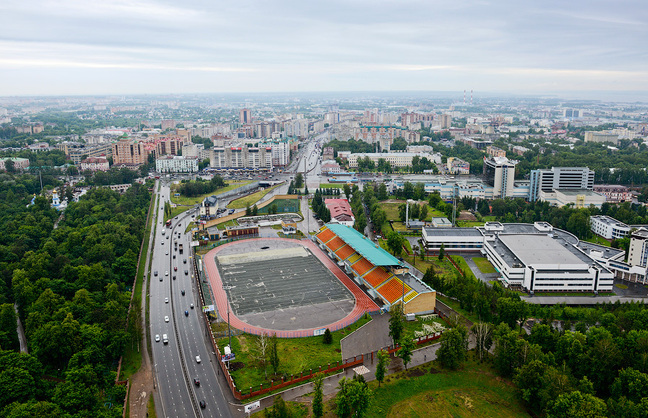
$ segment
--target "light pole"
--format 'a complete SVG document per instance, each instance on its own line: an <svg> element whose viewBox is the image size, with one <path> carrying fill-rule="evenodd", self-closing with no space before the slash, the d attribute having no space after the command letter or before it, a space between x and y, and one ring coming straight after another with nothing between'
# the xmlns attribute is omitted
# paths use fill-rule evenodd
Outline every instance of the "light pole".
<svg viewBox="0 0 648 418"><path fill-rule="evenodd" d="M229 302L229 297L227 297L227 320L228 326L229 346L231 351L232 346L231 345L231 331L229 313L230 315ZM236 287L237 286L223 286L223 290L227 291L232 289Z"/></svg>

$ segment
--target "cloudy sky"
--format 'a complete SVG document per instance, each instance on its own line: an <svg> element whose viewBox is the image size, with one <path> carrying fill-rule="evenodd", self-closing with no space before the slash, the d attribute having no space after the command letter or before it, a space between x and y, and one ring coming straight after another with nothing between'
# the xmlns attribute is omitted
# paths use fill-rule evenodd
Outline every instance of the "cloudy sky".
<svg viewBox="0 0 648 418"><path fill-rule="evenodd" d="M464 0L228 0L0 0L0 95L101 94L302 91L368 91L395 90L474 91L537 94L566 91L648 91L648 1L644 0L559 0L500 0L486 1Z"/></svg>

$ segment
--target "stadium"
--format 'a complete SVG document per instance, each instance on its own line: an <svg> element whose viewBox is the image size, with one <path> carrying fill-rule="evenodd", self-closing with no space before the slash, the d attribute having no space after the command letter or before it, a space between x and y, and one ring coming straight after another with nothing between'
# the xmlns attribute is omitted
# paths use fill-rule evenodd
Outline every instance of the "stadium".
<svg viewBox="0 0 648 418"><path fill-rule="evenodd" d="M310 240L301 240L274 238L253 238L224 244L208 252L203 258L204 267L214 295L216 307L221 318L229 318L230 325L251 334L275 334L279 337L303 337L321 334L327 328L333 331L343 328L357 321L363 314L389 310L392 305L404 301L406 313L425 313L434 311L436 292L410 274L401 262L353 229L340 224L327 224Z"/></svg>

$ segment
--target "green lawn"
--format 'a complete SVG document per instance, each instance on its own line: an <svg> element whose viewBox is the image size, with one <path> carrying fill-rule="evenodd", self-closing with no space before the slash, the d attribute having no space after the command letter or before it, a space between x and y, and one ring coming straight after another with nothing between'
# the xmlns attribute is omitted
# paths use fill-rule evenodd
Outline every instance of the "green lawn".
<svg viewBox="0 0 648 418"><path fill-rule="evenodd" d="M298 338L279 338L277 343L280 362L279 375L287 374L288 376L319 367L342 360L340 349L340 340L372 319L364 317L354 324L344 329L332 333L333 343L329 345L323 344L323 336ZM243 334L232 338L232 345L233 351L236 355L236 363L242 363L243 367L231 373L238 388L243 391L249 390L250 387L256 387L262 383L269 385L272 378L272 366L267 362L267 380L264 376L263 363L255 358L255 342L258 337L250 334ZM216 342L221 349L228 344L228 338L221 338Z"/></svg>
<svg viewBox="0 0 648 418"><path fill-rule="evenodd" d="M592 237L584 240L584 241L593 243L608 247L612 246L611 245L611 242L599 236L595 235Z"/></svg>
<svg viewBox="0 0 648 418"><path fill-rule="evenodd" d="M319 187L320 189L329 188L331 189L336 188L343 189L344 184L340 184L322 183L324 184L320 184Z"/></svg>
<svg viewBox="0 0 648 418"><path fill-rule="evenodd" d="M385 211L387 215L387 220L400 221L399 212L398 207L405 202L404 201L395 203L393 202L381 202L380 205ZM445 214L436 209L433 208L428 205L428 215L425 221L431 221L432 217L445 217Z"/></svg>
<svg viewBox="0 0 648 418"><path fill-rule="evenodd" d="M595 292L535 292L533 296L540 297L571 297L575 296L584 297L591 297L595 296ZM599 292L597 296L615 296L615 292Z"/></svg>
<svg viewBox="0 0 648 418"><path fill-rule="evenodd" d="M213 192L198 196L194 197L174 196L177 185L171 186L173 187L171 195L171 202L179 205L188 206L192 206L197 204L201 202L207 197L213 195L218 195L237 188L241 186L246 185L252 183L252 181L243 181L239 182L235 182L229 183L224 187Z"/></svg>
<svg viewBox="0 0 648 418"><path fill-rule="evenodd" d="M231 202L227 206L227 208L232 209L240 209L245 208L249 205L251 207L271 191L282 185L277 185L272 187L264 189L244 197L235 200Z"/></svg>
<svg viewBox="0 0 648 418"><path fill-rule="evenodd" d="M463 257L456 255L451 255L452 259L457 265L458 267L466 273L472 273L472 271L468 265Z"/></svg>
<svg viewBox="0 0 648 418"><path fill-rule="evenodd" d="M615 284L615 286L620 289L624 289L622 290L628 289L628 286L624 284L619 283Z"/></svg>
<svg viewBox="0 0 648 418"><path fill-rule="evenodd" d="M460 315L474 323L479 322L479 318L474 314L470 313L465 310L461 308L459 302L448 298L444 296L437 294L437 300L439 300L454 310Z"/></svg>
<svg viewBox="0 0 648 418"><path fill-rule="evenodd" d="M462 369L455 371L445 371L435 362L423 365L388 376L380 387L376 381L369 382L374 394L366 418L398 417L471 417L475 416L492 417L530 417L517 397L513 386L509 381L498 377L489 365L471 360ZM327 403L327 410L333 410L333 403Z"/></svg>
<svg viewBox="0 0 648 418"><path fill-rule="evenodd" d="M483 221L457 221L457 226L460 227L471 227L482 226L486 223Z"/></svg>
<svg viewBox="0 0 648 418"><path fill-rule="evenodd" d="M488 258L480 257L473 257L473 260L481 272L485 274L493 273L497 273L494 267L487 259Z"/></svg>

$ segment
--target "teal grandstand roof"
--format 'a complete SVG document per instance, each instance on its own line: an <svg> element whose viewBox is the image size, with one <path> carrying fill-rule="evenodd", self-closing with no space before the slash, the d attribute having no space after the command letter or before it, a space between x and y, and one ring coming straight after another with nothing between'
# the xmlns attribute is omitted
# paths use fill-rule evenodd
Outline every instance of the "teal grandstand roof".
<svg viewBox="0 0 648 418"><path fill-rule="evenodd" d="M400 264L399 260L378 246L359 232L352 228L341 224L329 223L326 226L372 264L376 266L383 266L398 265Z"/></svg>

